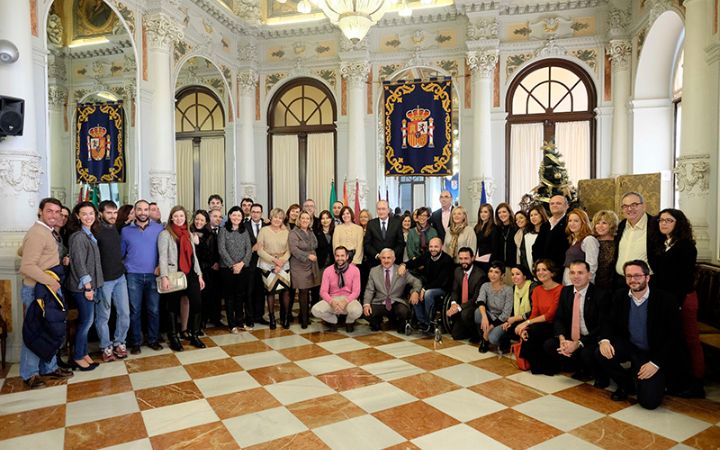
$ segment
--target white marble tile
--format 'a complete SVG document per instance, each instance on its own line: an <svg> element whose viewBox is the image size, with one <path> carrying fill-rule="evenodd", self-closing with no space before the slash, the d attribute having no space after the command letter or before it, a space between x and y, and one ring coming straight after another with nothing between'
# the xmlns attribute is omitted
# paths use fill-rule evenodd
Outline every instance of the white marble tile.
<svg viewBox="0 0 720 450"><path fill-rule="evenodd" d="M184 365L220 359L228 358L230 356L220 347L211 347L207 348L190 351L177 352L175 355L181 363Z"/></svg>
<svg viewBox="0 0 720 450"><path fill-rule="evenodd" d="M306 329L302 329L301 324L293 323L289 330L299 335L315 332L323 332L325 328L320 321L313 321L311 317L311 321Z"/></svg>
<svg viewBox="0 0 720 450"><path fill-rule="evenodd" d="M615 418L676 441L681 442L711 426L709 423L681 414L673 412L661 406L654 410L646 410L638 404L629 407L610 415Z"/></svg>
<svg viewBox="0 0 720 450"><path fill-rule="evenodd" d="M0 416L3 415L36 409L66 403L67 385L59 385L61 386L47 387L47 388L0 395Z"/></svg>
<svg viewBox="0 0 720 450"><path fill-rule="evenodd" d="M254 388L261 386L256 380L245 371L240 372L236 372L194 380L195 383L203 394L205 398L242 391Z"/></svg>
<svg viewBox="0 0 720 450"><path fill-rule="evenodd" d="M298 379L291 380L266 386L264 388L281 403L285 405L336 393L334 390L314 377L306 377Z"/></svg>
<svg viewBox="0 0 720 450"><path fill-rule="evenodd" d="M449 449L456 450L499 449L506 449L510 448L465 424L459 424L454 426L431 433L412 440L412 443L423 449L430 449L445 450Z"/></svg>
<svg viewBox="0 0 720 450"><path fill-rule="evenodd" d="M427 348L408 341L403 341L390 344L383 345L376 347L379 350L389 354L397 358L402 358L428 352L431 350Z"/></svg>
<svg viewBox="0 0 720 450"><path fill-rule="evenodd" d="M20 370L19 372L20 365L18 364L11 364L10 368L7 375L7 378L18 377L20 376Z"/></svg>
<svg viewBox="0 0 720 450"><path fill-rule="evenodd" d="M399 359L390 360L369 364L361 367L361 368L386 381L389 381L425 372L425 371L411 364Z"/></svg>
<svg viewBox="0 0 720 450"><path fill-rule="evenodd" d="M590 409L560 398L549 395L515 406L513 409L547 424L566 432L586 424L605 416L604 415Z"/></svg>
<svg viewBox="0 0 720 450"><path fill-rule="evenodd" d="M128 350L128 355L127 359L129 360L152 356L157 356L161 355L172 354L173 352L165 342L161 350L153 350L146 346L141 346L141 353L136 355L130 354L130 348L128 345L127 352Z"/></svg>
<svg viewBox="0 0 720 450"><path fill-rule="evenodd" d="M223 423L239 445L243 448L305 431L307 428L300 420L284 407L279 407L237 417L224 420Z"/></svg>
<svg viewBox="0 0 720 450"><path fill-rule="evenodd" d="M264 339L264 343L269 346L275 350L285 349L305 345L312 344L312 342L301 336L297 335L287 335L289 336L284 336L273 338Z"/></svg>
<svg viewBox="0 0 720 450"><path fill-rule="evenodd" d="M406 441L403 437L376 418L369 415L364 415L347 420L324 426L314 429L313 432L333 450L357 450L358 448L377 449L385 448Z"/></svg>
<svg viewBox="0 0 720 450"><path fill-rule="evenodd" d="M0 447L4 450L32 450L36 449L49 450L63 450L64 444L65 428L59 428L57 429L18 437L6 440L0 441Z"/></svg>
<svg viewBox="0 0 720 450"><path fill-rule="evenodd" d="M161 386L178 382L187 381L191 379L184 367L180 366L172 367L130 374L131 384L135 390Z"/></svg>
<svg viewBox="0 0 720 450"><path fill-rule="evenodd" d="M466 363L497 356L491 352L483 353L479 353L477 346L473 346L465 344L438 350L438 352Z"/></svg>
<svg viewBox="0 0 720 450"><path fill-rule="evenodd" d="M694 450L694 448L681 443L670 448L669 450Z"/></svg>
<svg viewBox="0 0 720 450"><path fill-rule="evenodd" d="M152 450L152 444L148 438L147 438L137 440L109 447L106 447L102 450Z"/></svg>
<svg viewBox="0 0 720 450"><path fill-rule="evenodd" d="M355 365L342 358L333 354L334 355L329 355L297 361L295 363L311 374L315 375L332 372L349 368L355 367Z"/></svg>
<svg viewBox="0 0 720 450"><path fill-rule="evenodd" d="M139 409L134 392L126 392L122 393L106 396L87 399L75 402L68 403L66 413L66 426L70 426L133 413L139 411Z"/></svg>
<svg viewBox="0 0 720 450"><path fill-rule="evenodd" d="M273 351L262 352L238 356L233 358L243 369L248 370L263 367L271 366L289 362L289 361L285 356L278 352L273 350Z"/></svg>
<svg viewBox="0 0 720 450"><path fill-rule="evenodd" d="M505 377L507 378L546 393L550 394L582 384L582 382L563 375L550 376L544 375L535 375L528 371L525 371Z"/></svg>
<svg viewBox="0 0 720 450"><path fill-rule="evenodd" d="M210 339L215 342L218 346L222 346L241 343L257 341L258 339L253 335L247 332L243 332L239 334L227 334L212 336L210 336Z"/></svg>
<svg viewBox="0 0 720 450"><path fill-rule="evenodd" d="M599 450L600 448L584 440L569 434L562 434L532 447L529 449L536 450L556 450L561 449L584 450Z"/></svg>
<svg viewBox="0 0 720 450"><path fill-rule="evenodd" d="M402 333L398 333L397 331L393 330L387 330L386 333L399 338L407 341L412 340L417 338L419 336L416 334L412 334L408 337L404 332Z"/></svg>
<svg viewBox="0 0 720 450"><path fill-rule="evenodd" d="M388 383L384 382L372 385L341 392L341 394L358 406L369 413L372 413L398 406L416 401L418 399L407 392Z"/></svg>
<svg viewBox="0 0 720 450"><path fill-rule="evenodd" d="M439 369L432 371L432 373L461 386L466 387L472 386L489 381L500 378L497 374L466 363Z"/></svg>
<svg viewBox="0 0 720 450"><path fill-rule="evenodd" d="M456 419L462 422L467 422L476 418L506 409L506 406L474 392L466 389L460 389L424 399L425 402Z"/></svg>
<svg viewBox="0 0 720 450"><path fill-rule="evenodd" d="M348 338L344 339L340 339L324 342L316 344L331 352L336 354L341 353L369 348L367 344L363 343L352 338Z"/></svg>
<svg viewBox="0 0 720 450"><path fill-rule="evenodd" d="M219 421L218 417L205 398L183 403L142 411L143 419L149 436L153 436L168 433L187 428L213 422Z"/></svg>
<svg viewBox="0 0 720 450"><path fill-rule="evenodd" d="M68 384L72 384L82 382L95 380L117 376L125 375L128 373L126 366L123 361L116 361L108 363L100 363L98 367L93 371L83 372L78 370L74 372L74 376L68 379Z"/></svg>

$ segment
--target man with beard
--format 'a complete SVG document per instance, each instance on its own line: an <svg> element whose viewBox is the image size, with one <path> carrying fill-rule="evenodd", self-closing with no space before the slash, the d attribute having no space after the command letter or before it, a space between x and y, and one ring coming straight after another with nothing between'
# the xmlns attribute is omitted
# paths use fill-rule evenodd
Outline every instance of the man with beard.
<svg viewBox="0 0 720 450"><path fill-rule="evenodd" d="M250 198L243 198L240 204L241 210L243 214L243 222L247 222L250 221L251 210L252 206L254 203L252 199Z"/></svg>
<svg viewBox="0 0 720 450"><path fill-rule="evenodd" d="M157 290L156 277L159 273L158 264L158 237L164 228L161 224L149 219L150 205L146 200L138 200L135 204L135 221L121 230L121 251L124 261L126 270L130 308L130 319L129 342L131 354L139 354L142 341L142 326L141 314L144 307L146 313L147 325L146 341L149 348L160 351L163 347L159 342L159 305L160 297Z"/></svg>
<svg viewBox="0 0 720 450"><path fill-rule="evenodd" d="M458 252L458 258L460 266L455 271L452 290L451 303L446 313L451 323L451 336L456 340L469 338L471 342L479 342L478 328L474 321L474 314L477 307L475 301L478 297L481 285L488 280L483 270L473 264L474 251L468 247L463 247Z"/></svg>
<svg viewBox="0 0 720 450"><path fill-rule="evenodd" d="M338 246L334 251L335 264L326 268L323 273L320 294L321 301L315 304L311 310L312 314L329 324L329 328L334 331L339 315L346 315L346 332L354 332L354 321L362 315L362 307L358 300L360 293L360 273L358 268L348 261L348 250L343 246Z"/></svg>
<svg viewBox="0 0 720 450"><path fill-rule="evenodd" d="M681 341L679 327L680 323L677 304L671 295L663 291L649 288L650 270L646 262L639 260L632 260L623 264L623 270L629 291L620 290L616 292L607 317L602 323L599 338L599 348L595 356L618 386L617 390L611 395L611 399L617 401L625 400L629 393L637 392L638 404L647 409L656 409L662 401L666 385L666 379L673 366L677 364L681 350L678 345Z"/></svg>
<svg viewBox="0 0 720 450"><path fill-rule="evenodd" d="M424 283L418 301L413 306L418 323L422 332L428 334L432 332L431 322L433 317L435 305L450 291L453 278L454 262L452 257L442 251L443 241L438 237L433 237L428 244L428 250L420 256L400 265L399 273L403 274L406 268L412 271L417 270L417 274Z"/></svg>

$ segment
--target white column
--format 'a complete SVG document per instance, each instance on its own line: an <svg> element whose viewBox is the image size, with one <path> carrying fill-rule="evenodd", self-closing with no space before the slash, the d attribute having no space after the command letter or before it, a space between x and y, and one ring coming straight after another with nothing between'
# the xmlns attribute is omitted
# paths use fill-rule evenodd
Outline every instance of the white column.
<svg viewBox="0 0 720 450"><path fill-rule="evenodd" d="M367 207L366 203L367 187L367 150L365 138L366 85L370 67L367 61L344 62L341 68L341 76L347 79L347 121L348 125L347 129L348 173L348 193L350 206L354 205L356 193L355 188L358 179L360 191L359 196L361 208Z"/></svg>
<svg viewBox="0 0 720 450"><path fill-rule="evenodd" d="M628 123L629 125L628 104L630 95L631 79L630 63L632 55L632 45L629 40L615 39L610 41L606 53L611 57L612 65L613 126L612 131L611 170L612 176L616 176L628 174L629 150Z"/></svg>
<svg viewBox="0 0 720 450"><path fill-rule="evenodd" d="M679 205L692 223L696 239L699 259L708 260L712 258L709 225L709 218L715 208L709 206L709 189L712 176L711 151L717 136L717 106L710 94L717 91L717 86L712 85L713 79L709 77L710 69L705 59L705 50L710 32L706 15L710 12L706 0L685 0L684 4L686 9L683 75L681 136L680 153L675 170L677 189L679 193Z"/></svg>
<svg viewBox="0 0 720 450"><path fill-rule="evenodd" d="M50 85L48 92L48 97L49 115L48 124L50 141L49 142L49 153L51 156L50 180L52 181L51 191L52 196L59 199L64 204L68 204L68 194L72 197L72 191L67 193L67 187L73 185L73 180L70 179L70 175L74 166L74 152L69 149L65 137L66 133L64 129L64 116L68 95L65 87L54 85Z"/></svg>
<svg viewBox="0 0 720 450"><path fill-rule="evenodd" d="M487 200L492 203L492 198L495 188L494 178L492 174L492 144L491 117L493 86L492 76L498 60L498 49L493 47L467 52L467 63L472 73L472 106L473 112L472 129L472 150L473 158L472 173L473 177L469 181L468 187L472 200L472 204L477 205L481 197L482 185L484 181Z"/></svg>
<svg viewBox="0 0 720 450"><path fill-rule="evenodd" d="M23 234L11 236L7 233L21 233L27 230L36 218L41 177L48 175L42 172L37 146L36 104L33 80L33 54L30 19L30 6L28 1L14 2L0 2L0 39L12 42L18 48L19 58L15 63L0 64L0 95L24 99L24 125L22 135L0 139L0 203L12 214L3 214L0 218L0 231L3 235L1 247L17 245Z"/></svg>
<svg viewBox="0 0 720 450"><path fill-rule="evenodd" d="M150 139L144 139L142 152L148 156L146 169L149 181L150 200L159 203L164 220L176 201L176 183L174 122L174 95L171 83L171 49L175 41L182 39L183 35L178 24L166 14L161 12L145 15L144 22L147 32L149 89L152 93L152 100L149 113L143 116L147 118L146 136Z"/></svg>
<svg viewBox="0 0 720 450"><path fill-rule="evenodd" d="M258 73L252 68L239 72L237 79L239 90L239 101L240 111L237 120L239 130L237 144L237 173L238 179L236 183L237 202L246 197L255 199L257 194L256 188L254 130L255 118L255 103L256 85L258 78Z"/></svg>

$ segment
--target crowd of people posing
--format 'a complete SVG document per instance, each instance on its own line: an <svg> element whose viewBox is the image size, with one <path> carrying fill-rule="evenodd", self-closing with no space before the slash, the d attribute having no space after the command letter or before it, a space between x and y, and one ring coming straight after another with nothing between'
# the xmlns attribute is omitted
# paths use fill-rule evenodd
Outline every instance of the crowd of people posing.
<svg viewBox="0 0 720 450"><path fill-rule="evenodd" d="M642 407L657 408L665 393L702 397L703 356L698 337L694 276L697 253L690 223L680 209L665 209L656 216L648 215L642 195L633 191L622 196L622 222L613 210L598 211L591 219L582 208L570 209L566 198L558 194L550 199L547 212L542 204L514 213L508 203L480 205L476 225L471 226L466 208L452 205L451 193L441 192L439 210L422 207L404 214L392 214L386 201L378 201L374 215L367 210L356 212L339 202L317 215L313 200L270 210L265 220L263 206L247 198L223 214L223 200L218 194L208 198L208 209L190 213L181 206L172 207L163 225L158 206L142 200L118 208L114 202L80 202L69 212L57 199L43 199L37 223L28 231L22 247L23 304L33 303L36 283L58 293L61 284L46 272L57 266L65 266L63 289L80 314L69 365L78 370L93 370L98 364L88 354L88 332L94 323L105 362L139 353L143 344L154 350L162 349L161 322L171 350L183 351L182 340L195 347L206 347L200 338L206 326L226 326L231 333L251 332L257 323L276 329L275 302L279 303L279 325L290 328L295 298L299 304L298 323L306 329L313 315L334 331L340 321L350 333L362 316L374 332L388 325L403 333L434 333L438 323L445 322L451 337L477 343L479 351L509 352L512 341L520 343L517 357L527 361L532 373L550 375L566 370L603 388L612 380L618 385L611 398L621 401L635 392ZM42 359L23 345L20 374L31 388L45 385L41 376L67 377L73 372L58 366L56 358ZM114 308L116 320L112 337L108 321Z"/></svg>

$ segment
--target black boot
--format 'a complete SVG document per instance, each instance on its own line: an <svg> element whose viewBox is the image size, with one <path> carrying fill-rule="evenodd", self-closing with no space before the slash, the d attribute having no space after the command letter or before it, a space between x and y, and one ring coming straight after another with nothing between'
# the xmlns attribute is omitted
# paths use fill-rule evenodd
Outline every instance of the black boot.
<svg viewBox="0 0 720 450"><path fill-rule="evenodd" d="M200 314L196 313L192 318L192 327L190 333L189 343L193 346L197 348L206 348L206 345L200 340L198 335L200 330L201 324L202 319Z"/></svg>
<svg viewBox="0 0 720 450"><path fill-rule="evenodd" d="M168 312L168 329L167 334L168 338L168 342L171 349L178 352L183 351L183 347L180 341L177 331L178 326L177 323L177 314L174 312Z"/></svg>
<svg viewBox="0 0 720 450"><path fill-rule="evenodd" d="M289 293L287 291L281 294L281 312L284 308L286 314L282 318L282 325L285 330L290 328L291 315L290 310L290 298ZM281 314L282 317L282 311Z"/></svg>
<svg viewBox="0 0 720 450"><path fill-rule="evenodd" d="M300 321L302 329L307 329L309 322L309 305L308 290L301 290L299 294L300 314Z"/></svg>
<svg viewBox="0 0 720 450"><path fill-rule="evenodd" d="M275 302L274 297L267 299L268 315L269 327L272 331L276 329L276 321L274 311L274 304Z"/></svg>

